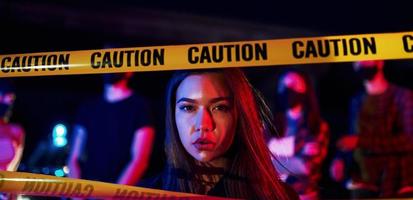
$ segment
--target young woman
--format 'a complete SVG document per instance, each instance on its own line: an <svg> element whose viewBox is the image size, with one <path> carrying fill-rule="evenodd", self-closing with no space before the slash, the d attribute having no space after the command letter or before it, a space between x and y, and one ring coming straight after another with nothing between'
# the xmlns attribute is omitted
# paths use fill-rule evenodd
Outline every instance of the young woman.
<svg viewBox="0 0 413 200"><path fill-rule="evenodd" d="M296 193L281 182L271 162L270 154L264 139L264 132L270 127L268 123L267 109L240 69L218 69L212 70L180 71L176 73L169 83L167 98L166 119L166 127L167 133L165 143L168 165L166 172L163 179L162 189L226 197L250 199L298 199Z"/></svg>

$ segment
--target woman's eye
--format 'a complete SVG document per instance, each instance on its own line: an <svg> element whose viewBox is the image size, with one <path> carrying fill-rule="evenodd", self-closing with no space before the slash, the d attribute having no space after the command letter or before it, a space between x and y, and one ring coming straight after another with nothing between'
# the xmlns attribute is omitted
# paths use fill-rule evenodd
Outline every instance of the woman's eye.
<svg viewBox="0 0 413 200"><path fill-rule="evenodd" d="M179 109L182 111L189 112L191 112L195 110L195 107L191 105L182 105L180 107L179 105Z"/></svg>
<svg viewBox="0 0 413 200"><path fill-rule="evenodd" d="M213 106L213 111L221 111L225 112L229 111L230 107L227 105L218 105L214 107Z"/></svg>

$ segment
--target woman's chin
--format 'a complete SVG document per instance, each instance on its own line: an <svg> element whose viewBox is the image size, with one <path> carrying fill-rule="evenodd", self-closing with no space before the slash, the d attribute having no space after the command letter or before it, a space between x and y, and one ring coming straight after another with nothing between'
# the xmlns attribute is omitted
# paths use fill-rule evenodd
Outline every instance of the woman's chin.
<svg viewBox="0 0 413 200"><path fill-rule="evenodd" d="M195 157L195 159L201 162L208 162L214 159L213 158L209 153L208 153L204 151L202 151L198 153Z"/></svg>

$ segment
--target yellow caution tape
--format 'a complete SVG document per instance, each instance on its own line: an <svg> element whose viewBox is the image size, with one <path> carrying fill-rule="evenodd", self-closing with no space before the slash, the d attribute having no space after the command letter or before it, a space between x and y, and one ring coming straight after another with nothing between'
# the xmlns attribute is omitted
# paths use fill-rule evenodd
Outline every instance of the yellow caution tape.
<svg viewBox="0 0 413 200"><path fill-rule="evenodd" d="M87 74L121 72L133 72L190 69L232 67L265 66L298 64L319 63L348 62L362 60L391 59L413 59L413 32L400 32L398 33L370 34L286 39L231 42L184 45L128 48L54 52L4 55L0 55L0 77L36 76L47 75Z"/></svg>
<svg viewBox="0 0 413 200"><path fill-rule="evenodd" d="M131 199L195 199L216 200L225 199L221 198L187 193L183 193L137 187L113 184L101 182L67 178L57 177L45 175L20 172L16 172L0 171L0 192L15 194L19 194L37 196L68 197L89 198L122 200Z"/></svg>

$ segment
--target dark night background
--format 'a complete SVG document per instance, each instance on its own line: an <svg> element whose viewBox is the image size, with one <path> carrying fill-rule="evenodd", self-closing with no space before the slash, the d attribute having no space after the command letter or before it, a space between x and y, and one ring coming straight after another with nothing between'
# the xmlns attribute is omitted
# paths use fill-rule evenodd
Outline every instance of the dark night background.
<svg viewBox="0 0 413 200"><path fill-rule="evenodd" d="M44 0L37 1L23 0L0 0L0 54L93 49L100 49L106 44L114 44L120 47L131 47L248 40L369 33L379 33L405 31L413 31L413 1L400 2L394 1L382 3L371 1L274 1L270 2L260 1L189 1L179 2L158 0L145 2L128 0L120 1L96 1L64 0L60 1ZM46 139L55 123L65 123L70 130L77 107L84 100L95 95L99 95L102 90L102 83L99 75L69 75L65 76L35 77L14 78L17 90L17 98L13 121L22 124L26 132L26 147L23 158L23 165L27 162L39 142ZM314 75L317 92L323 117L330 123L333 144L335 138L347 131L347 115L350 96L362 87L352 71L351 63L339 63L337 64L315 64L299 66ZM136 90L151 99L156 113L159 136L163 134L163 94L170 72L137 73L133 85ZM277 74L291 66L278 66L261 68L244 68L255 86L259 88L270 102L274 99ZM386 62L388 79L398 84L413 89L413 60L391 60ZM326 187L329 182L327 176L321 186L328 195L340 196L334 187ZM158 146L163 142L158 138Z"/></svg>

